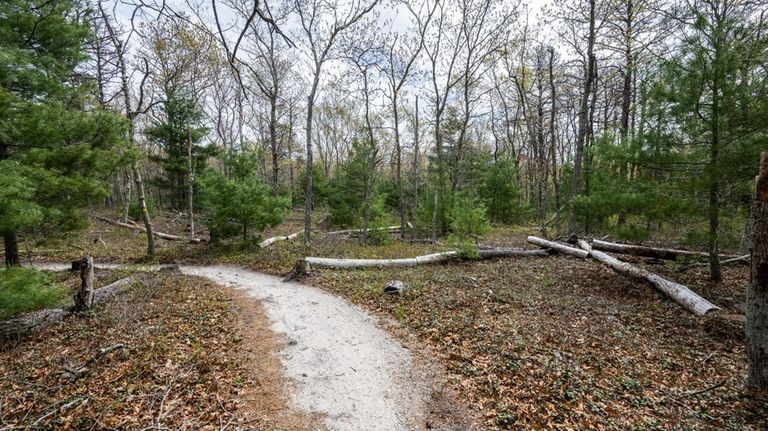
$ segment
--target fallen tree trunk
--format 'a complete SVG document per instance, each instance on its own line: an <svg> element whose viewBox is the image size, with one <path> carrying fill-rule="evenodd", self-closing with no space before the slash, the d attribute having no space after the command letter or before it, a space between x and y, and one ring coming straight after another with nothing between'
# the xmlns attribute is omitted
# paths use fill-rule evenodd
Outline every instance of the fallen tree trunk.
<svg viewBox="0 0 768 431"><path fill-rule="evenodd" d="M665 278L659 275L619 260L601 251L594 250L587 241L579 239L577 244L587 252L589 257L607 265L621 274L631 278L643 279L665 294L686 309L694 314L701 316L713 311L721 309L700 296L685 286Z"/></svg>
<svg viewBox="0 0 768 431"><path fill-rule="evenodd" d="M348 229L344 230L334 231L329 232L325 232L325 235L329 235L352 234L358 234L363 232L363 229ZM377 228L369 228L368 232L380 231L397 232L401 230L401 226L392 226Z"/></svg>
<svg viewBox="0 0 768 431"><path fill-rule="evenodd" d="M720 263L721 266L731 264L744 264L749 265L751 261L751 255L744 255L742 256L737 256L729 259L723 260ZM707 266L710 264L707 262L700 262L693 265L696 266Z"/></svg>
<svg viewBox="0 0 768 431"><path fill-rule="evenodd" d="M156 237L167 240L178 241L188 241L194 243L200 243L204 240L200 238L192 238L173 235L155 231L153 233ZM92 215L92 217L98 220L121 227L133 229L141 231L146 233L146 228L133 224L120 222L96 215Z"/></svg>
<svg viewBox="0 0 768 431"><path fill-rule="evenodd" d="M705 252L698 252L686 250L658 248L638 245L614 243L595 239L591 243L593 249L608 252L654 258L666 260L676 260L681 257L690 257L705 258L710 255Z"/></svg>
<svg viewBox="0 0 768 431"><path fill-rule="evenodd" d="M60 322L75 311L75 305L70 307L55 309L47 309L36 311L8 320L0 322L0 339L14 339L54 323ZM134 282L138 280L138 277L131 276L119 280L102 288L94 290L91 304L94 305L115 297L121 293Z"/></svg>
<svg viewBox="0 0 768 431"><path fill-rule="evenodd" d="M413 266L444 261L458 256L457 251L447 251L449 252L437 253L420 256L414 258L394 259L337 259L331 258L309 257L303 259L310 267L337 268L337 269L348 268L380 267L395 266Z"/></svg>
<svg viewBox="0 0 768 431"><path fill-rule="evenodd" d="M295 239L300 235L303 234L303 230L286 236L278 236L269 238L259 243L258 246L261 248L265 248L279 241L289 240L291 241Z"/></svg>
<svg viewBox="0 0 768 431"><path fill-rule="evenodd" d="M532 236L528 236L527 239L528 242L539 246L544 248L548 248L564 254L570 255L582 259L586 259L589 253L590 252L576 248L571 247L563 244L551 241L546 240L538 237Z"/></svg>
<svg viewBox="0 0 768 431"><path fill-rule="evenodd" d="M297 261L293 271L285 279L291 280L309 271L312 267L336 269L368 268L381 267L410 267L428 264L432 264L458 258L460 254L456 250L419 256L413 258L391 259L348 259L309 257ZM549 254L546 250L533 250L518 248L496 248L479 250L480 257L484 259L503 257L516 257L545 256Z"/></svg>

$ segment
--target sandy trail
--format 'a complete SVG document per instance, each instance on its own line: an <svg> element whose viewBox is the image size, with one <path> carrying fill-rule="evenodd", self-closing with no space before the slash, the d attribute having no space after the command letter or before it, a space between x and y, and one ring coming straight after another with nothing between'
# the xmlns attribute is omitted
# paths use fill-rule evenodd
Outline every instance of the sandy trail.
<svg viewBox="0 0 768 431"><path fill-rule="evenodd" d="M412 370L410 353L388 334L377 326L370 315L361 309L319 289L295 283L282 281L278 278L238 268L223 266L192 267L183 265L180 270L186 274L205 277L220 284L242 289L254 298L261 300L275 332L284 336L286 343L280 354L286 376L296 382L293 398L298 407L310 413L319 413L325 416L328 428L339 431L378 430L402 430L423 429L422 413L427 395Z"/></svg>
<svg viewBox="0 0 768 431"><path fill-rule="evenodd" d="M294 383L291 393L295 406L314 417L323 416L326 428L335 431L400 431L433 429L447 431L477 429L464 406L456 404L454 397L443 391L443 374L423 364L417 366L409 350L378 326L374 318L362 309L320 289L294 282L285 282L276 277L231 266L179 266L183 274L205 277L222 285L240 289L261 302L272 324L271 329L285 340L278 354L285 376ZM139 271L154 271L160 268L154 265L126 265L105 263L95 267L106 269L130 268ZM66 270L69 264L36 264L39 269Z"/></svg>

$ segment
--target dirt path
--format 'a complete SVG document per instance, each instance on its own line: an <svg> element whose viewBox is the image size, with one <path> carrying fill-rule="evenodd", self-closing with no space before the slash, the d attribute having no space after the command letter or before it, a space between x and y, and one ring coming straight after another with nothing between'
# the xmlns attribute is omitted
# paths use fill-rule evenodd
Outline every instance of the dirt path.
<svg viewBox="0 0 768 431"><path fill-rule="evenodd" d="M443 374L427 361L416 360L410 351L377 324L376 320L364 310L320 289L293 282L284 282L276 277L231 266L180 266L182 273L206 278L222 285L235 288L260 301L271 323L271 330L278 335L277 346L283 374L287 378L295 407L303 411L310 420L313 430L325 428L334 431L380 430L384 431L431 430L464 430L475 429L474 421L466 415L464 406L457 405L450 391L444 389ZM128 267L151 272L159 267L105 264L96 266L112 269ZM61 270L69 266L58 264L36 265L40 269Z"/></svg>
<svg viewBox="0 0 768 431"><path fill-rule="evenodd" d="M183 266L182 273L205 277L221 284L244 290L251 296L262 301L274 331L283 336L285 342L279 354L287 377L294 382L293 398L298 407L311 414L323 414L328 428L339 431L376 430L415 430L434 427L433 422L428 425L432 388L428 378L419 373L412 363L411 353L376 324L371 316L361 309L319 289L297 283L283 282L278 278L237 268L223 266L205 267Z"/></svg>

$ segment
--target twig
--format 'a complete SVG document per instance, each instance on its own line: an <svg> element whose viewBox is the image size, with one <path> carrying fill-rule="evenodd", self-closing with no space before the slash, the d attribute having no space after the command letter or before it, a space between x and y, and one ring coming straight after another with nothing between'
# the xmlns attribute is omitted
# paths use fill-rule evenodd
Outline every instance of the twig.
<svg viewBox="0 0 768 431"><path fill-rule="evenodd" d="M728 382L728 378L717 383L703 389L694 391L687 392L675 397L668 397L675 401L679 401L686 398L703 394L714 390L724 385Z"/></svg>
<svg viewBox="0 0 768 431"><path fill-rule="evenodd" d="M31 425L32 428L38 427L48 418L56 413L60 410L65 411L75 406L87 398L88 397L79 397L59 407L55 407L50 411L33 422Z"/></svg>

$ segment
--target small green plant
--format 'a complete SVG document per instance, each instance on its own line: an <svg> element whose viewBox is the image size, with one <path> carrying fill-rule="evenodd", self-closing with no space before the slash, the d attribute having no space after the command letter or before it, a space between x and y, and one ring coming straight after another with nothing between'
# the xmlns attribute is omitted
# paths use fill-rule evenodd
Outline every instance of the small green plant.
<svg viewBox="0 0 768 431"><path fill-rule="evenodd" d="M132 219L130 220L139 221L143 218L138 200L139 199L134 199L129 203L128 216ZM145 203L147 207L147 211L150 216L154 216L156 212L156 208L151 194L147 193L145 196Z"/></svg>
<svg viewBox="0 0 768 431"><path fill-rule="evenodd" d="M449 241L455 243L460 256L467 259L479 259L479 251L477 245L478 237L490 231L490 225L487 218L485 206L477 199L464 195L457 195L450 216L450 226L452 233L449 238Z"/></svg>
<svg viewBox="0 0 768 431"><path fill-rule="evenodd" d="M401 304L397 304L395 309L394 312L395 317L400 323L404 322L406 317L406 313L404 308Z"/></svg>
<svg viewBox="0 0 768 431"><path fill-rule="evenodd" d="M62 300L66 293L66 288L50 284L48 277L43 273L33 269L13 267L0 271L0 319L8 319L23 313L56 305Z"/></svg>

